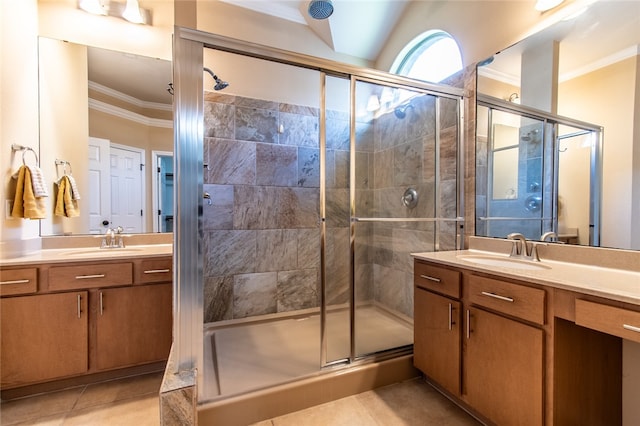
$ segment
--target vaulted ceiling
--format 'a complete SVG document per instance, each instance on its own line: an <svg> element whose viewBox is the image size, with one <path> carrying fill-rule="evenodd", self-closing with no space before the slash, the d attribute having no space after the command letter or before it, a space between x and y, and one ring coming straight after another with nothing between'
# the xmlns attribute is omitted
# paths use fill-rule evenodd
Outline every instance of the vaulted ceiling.
<svg viewBox="0 0 640 426"><path fill-rule="evenodd" d="M329 46L336 52L372 61L376 59L383 45L410 1L406 0L333 0L334 12L328 19L318 20L311 18L307 12L309 0L280 0L276 1L268 0L220 0L220 1L308 26Z"/></svg>

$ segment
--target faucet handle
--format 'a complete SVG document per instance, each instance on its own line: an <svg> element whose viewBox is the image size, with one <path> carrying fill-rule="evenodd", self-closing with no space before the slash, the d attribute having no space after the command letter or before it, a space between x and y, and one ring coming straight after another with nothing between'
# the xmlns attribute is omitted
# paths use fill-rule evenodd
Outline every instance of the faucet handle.
<svg viewBox="0 0 640 426"><path fill-rule="evenodd" d="M532 261L536 262L540 262L540 260L537 248L539 246L546 246L549 244L542 242L536 242L532 241L531 244L531 252L530 257Z"/></svg>

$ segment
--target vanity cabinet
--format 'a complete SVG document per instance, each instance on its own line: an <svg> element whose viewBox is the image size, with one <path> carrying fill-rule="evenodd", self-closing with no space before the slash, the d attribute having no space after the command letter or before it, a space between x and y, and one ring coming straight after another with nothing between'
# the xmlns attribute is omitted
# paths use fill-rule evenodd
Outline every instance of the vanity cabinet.
<svg viewBox="0 0 640 426"><path fill-rule="evenodd" d="M1 355L0 374L3 387L10 387L31 382L44 381L56 378L86 373L88 369L88 295L87 291L4 298L0 299Z"/></svg>
<svg viewBox="0 0 640 426"><path fill-rule="evenodd" d="M546 294L544 290L488 277L441 267L416 259L414 266L414 364L432 382L452 395L489 422L500 425L544 425L544 333Z"/></svg>
<svg viewBox="0 0 640 426"><path fill-rule="evenodd" d="M467 403L494 423L501 425L543 425L544 367L544 331L538 327L544 324L545 290L472 274L465 274L465 296L469 306L466 310L464 349L464 397Z"/></svg>
<svg viewBox="0 0 640 426"><path fill-rule="evenodd" d="M414 365L427 376L453 395L460 396L460 363L461 359L460 336L460 302L417 287L414 297L415 308L414 323Z"/></svg>
<svg viewBox="0 0 640 426"><path fill-rule="evenodd" d="M539 329L478 308L469 307L467 311L469 318L468 333L465 340L464 363L465 401L476 410L494 423L500 425L543 425L543 331Z"/></svg>
<svg viewBox="0 0 640 426"><path fill-rule="evenodd" d="M63 265L59 263L41 264L31 268L5 267L1 270L3 287L0 309L0 350L1 356L0 377L3 394L10 389L49 383L55 380L70 380L95 375L99 380L137 371L167 359L172 341L172 259L169 255L159 257L96 261L77 261Z"/></svg>
<svg viewBox="0 0 640 426"><path fill-rule="evenodd" d="M417 261L415 265L414 320L414 365L427 376L447 391L456 396L460 395L461 348L460 344L461 328L461 304L459 300L460 294L460 274L456 271L436 267Z"/></svg>
<svg viewBox="0 0 640 426"><path fill-rule="evenodd" d="M172 287L170 283L98 290L98 309L96 321L96 369L103 370L158 361L166 359L171 343L171 331Z"/></svg>

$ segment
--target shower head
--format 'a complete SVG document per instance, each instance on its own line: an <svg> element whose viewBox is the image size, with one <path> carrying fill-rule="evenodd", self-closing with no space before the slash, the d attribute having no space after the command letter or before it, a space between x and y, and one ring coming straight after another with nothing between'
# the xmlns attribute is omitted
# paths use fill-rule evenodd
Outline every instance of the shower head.
<svg viewBox="0 0 640 426"><path fill-rule="evenodd" d="M409 107L414 108L412 104L408 103L404 105L401 105L395 108L394 111L395 116L399 119L404 119L406 116L406 111Z"/></svg>
<svg viewBox="0 0 640 426"><path fill-rule="evenodd" d="M478 67L485 66L491 64L494 60L494 56L491 56L487 58L478 62L477 65Z"/></svg>
<svg viewBox="0 0 640 426"><path fill-rule="evenodd" d="M217 91L222 90L228 87L229 83L225 81L223 81L208 68L204 67L204 71L210 74L216 83L213 89Z"/></svg>
<svg viewBox="0 0 640 426"><path fill-rule="evenodd" d="M321 20L329 18L333 14L334 8L331 0L311 0L308 7L308 14L314 19Z"/></svg>

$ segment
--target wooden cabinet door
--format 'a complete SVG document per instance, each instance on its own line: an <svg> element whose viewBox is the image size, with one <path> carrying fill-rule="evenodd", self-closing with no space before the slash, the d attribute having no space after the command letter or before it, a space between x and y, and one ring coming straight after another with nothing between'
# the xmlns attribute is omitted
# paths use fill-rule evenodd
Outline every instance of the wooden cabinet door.
<svg viewBox="0 0 640 426"><path fill-rule="evenodd" d="M420 288L416 288L414 298L415 307L414 312L414 365L427 376L452 394L459 396L460 392L460 302L444 297Z"/></svg>
<svg viewBox="0 0 640 426"><path fill-rule="evenodd" d="M479 412L497 425L543 425L543 330L475 308L467 309L469 329L465 340L464 363L464 391L466 401Z"/></svg>
<svg viewBox="0 0 640 426"><path fill-rule="evenodd" d="M0 369L2 386L8 388L30 383L43 382L53 379L82 374L88 370L88 314L87 291L5 298L0 300L0 319L1 333L0 337L1 357Z"/></svg>
<svg viewBox="0 0 640 426"><path fill-rule="evenodd" d="M99 290L97 294L99 298L96 326L96 367L100 370L112 369L163 360L167 360L172 340L172 287L170 283Z"/></svg>

